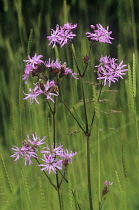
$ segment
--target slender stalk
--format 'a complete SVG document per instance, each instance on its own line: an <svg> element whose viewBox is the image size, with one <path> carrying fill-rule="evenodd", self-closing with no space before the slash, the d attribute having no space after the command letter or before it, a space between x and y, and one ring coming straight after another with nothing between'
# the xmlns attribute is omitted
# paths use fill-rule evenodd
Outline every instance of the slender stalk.
<svg viewBox="0 0 139 210"><path fill-rule="evenodd" d="M75 117L66 104L62 99L60 96L58 96L64 105L72 116L79 126L84 133L85 131L81 125L80 124Z"/></svg>
<svg viewBox="0 0 139 210"><path fill-rule="evenodd" d="M82 93L83 98L84 110L85 118L86 126L86 130L85 134L89 135L88 134L88 120L86 106L85 98L84 87L84 81L82 77L81 79Z"/></svg>
<svg viewBox="0 0 139 210"><path fill-rule="evenodd" d="M88 65L90 58L91 51L94 43L92 42L91 41L90 46L88 57L88 61L87 61L83 72L81 76L81 77L85 77L84 76L88 67Z"/></svg>
<svg viewBox="0 0 139 210"><path fill-rule="evenodd" d="M90 127L91 128L89 132L91 133L93 123L95 118L96 112L94 111L92 118L91 124ZM103 87L101 82L101 84L100 88L101 86L98 98L97 102L98 101L99 102L102 91L102 87Z"/></svg>
<svg viewBox="0 0 139 210"><path fill-rule="evenodd" d="M101 196L100 192L101 194L100 189L100 142L99 133L100 133L98 130L98 181L99 183L98 184L99 188L98 186L99 190L98 188L99 194L98 192L99 196L99 202L101 202Z"/></svg>
<svg viewBox="0 0 139 210"><path fill-rule="evenodd" d="M89 139L90 141L89 136L87 136L87 174L88 188L88 192L89 200L90 210L93 210L92 198L92 194L91 181L90 165L90 144Z"/></svg>
<svg viewBox="0 0 139 210"><path fill-rule="evenodd" d="M56 112L56 97L54 97L54 108L52 113L53 117L53 141L54 147L55 149L56 141L56 122L55 118ZM58 172L57 170L56 176L57 190L58 194L59 204L60 210L62 210L62 205L60 193L60 188L58 178Z"/></svg>
<svg viewBox="0 0 139 210"><path fill-rule="evenodd" d="M56 97L54 97L54 108L52 113L53 117L53 141L54 147L55 149L56 141L56 124L55 120L56 108Z"/></svg>
<svg viewBox="0 0 139 210"><path fill-rule="evenodd" d="M60 210L62 210L62 204L61 200L60 189L58 177L58 172L56 175L57 189L58 194L59 204Z"/></svg>

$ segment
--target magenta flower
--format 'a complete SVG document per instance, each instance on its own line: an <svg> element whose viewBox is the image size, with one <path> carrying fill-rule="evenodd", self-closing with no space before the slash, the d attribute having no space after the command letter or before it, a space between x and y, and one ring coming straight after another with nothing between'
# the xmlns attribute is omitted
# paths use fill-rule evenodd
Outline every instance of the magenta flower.
<svg viewBox="0 0 139 210"><path fill-rule="evenodd" d="M40 137L37 136L36 131L33 135L32 133L32 140L29 136L28 134L27 137L28 139L27 140L31 145L36 147L45 143L44 140L46 137L45 135L40 141Z"/></svg>
<svg viewBox="0 0 139 210"><path fill-rule="evenodd" d="M13 161L17 161L21 158L24 158L25 160L25 166L27 163L28 162L30 166L32 163L31 159L32 157L34 158L38 158L37 153L38 150L37 147L40 146L40 145L46 143L44 142L43 142L46 137L44 136L42 140L39 139L41 138L37 136L36 131L33 135L32 133L32 138L31 140L28 134L27 136L27 140L25 140L22 142L22 146L23 147L19 148L15 146L11 149L14 150L14 154L9 157L15 157L15 160Z"/></svg>
<svg viewBox="0 0 139 210"><path fill-rule="evenodd" d="M26 62L32 66L34 70L36 67L36 66L42 63L43 63L45 62L39 59L43 57L44 56L40 55L37 56L36 52L34 56L34 57L31 58L29 55L28 58L30 60L24 60L22 61Z"/></svg>
<svg viewBox="0 0 139 210"><path fill-rule="evenodd" d="M110 36L112 32L111 30L109 33L108 29L109 31L109 26L107 26L107 29L103 28L101 24L96 24L97 29L95 31L95 27L94 25L90 25L90 26L93 30L93 33L87 32L86 33L87 38L89 38L89 40L102 42L107 43L111 43L109 44L113 43L111 41L111 39L115 39Z"/></svg>
<svg viewBox="0 0 139 210"><path fill-rule="evenodd" d="M63 29L69 30L77 28L77 24L71 25L73 24L66 22L68 23L64 24Z"/></svg>
<svg viewBox="0 0 139 210"><path fill-rule="evenodd" d="M76 155L78 153L76 152L72 152L68 153L70 152L66 149L67 150L63 150L63 151L60 155L60 156L63 160L62 161L63 165L67 166L68 164L72 162L72 157Z"/></svg>
<svg viewBox="0 0 139 210"><path fill-rule="evenodd" d="M17 148L19 147L13 146L16 147L11 149L14 150L14 154L9 157L15 157L15 160L13 161L17 161L21 158L24 158L25 160L25 164L26 166L28 161L29 165L30 165L32 164L31 157L38 158L36 153L34 149L31 148L33 147L28 146L24 146L23 144L22 148Z"/></svg>
<svg viewBox="0 0 139 210"><path fill-rule="evenodd" d="M33 89L29 89L30 93L29 94L23 93L28 96L23 99L26 100L30 98L30 103L31 105L34 101L35 100L39 105L38 99L37 101L37 97L41 94L43 94L47 100L51 100L53 103L54 101L51 97L52 95L57 96L59 95L55 93L53 93L53 87L55 87L55 83L54 80L49 82L49 80L45 83L38 83L34 84L35 86L35 88Z"/></svg>
<svg viewBox="0 0 139 210"><path fill-rule="evenodd" d="M128 65L123 65L123 61L120 62L120 64L117 63L118 59L112 58L109 56L102 57L101 55L101 58L98 60L100 61L99 65L95 66L96 67L98 68L98 78L96 79L100 80L104 80L104 86L105 86L107 81L108 81L108 85L109 87L111 86L111 82L117 82L119 78L123 79L123 75L127 74L125 72L129 70L127 69L123 69L123 68Z"/></svg>
<svg viewBox="0 0 139 210"><path fill-rule="evenodd" d="M27 62L26 67L24 71L23 78L23 80L27 80L25 82L26 85L28 82L29 74L33 73L32 74L32 76L34 76L41 72L41 69L40 64L45 62L40 59L40 58L44 56L40 55L37 56L36 52L34 56L35 57L30 58L32 57L28 56L29 60L24 60L22 61Z"/></svg>
<svg viewBox="0 0 139 210"><path fill-rule="evenodd" d="M30 98L30 103L31 105L34 101L35 100L39 105L39 103L37 99L38 96L43 93L42 89L41 91L37 84L33 84L36 85L34 89L29 88L30 93L29 94L23 93L26 95L28 95L23 99L26 100Z"/></svg>
<svg viewBox="0 0 139 210"><path fill-rule="evenodd" d="M71 40L77 35L73 34L73 32L71 30L76 28L77 26L77 24L72 25L71 23L66 23L66 25L65 23L63 27L62 27L57 24L56 26L56 30L51 29L51 36L47 36L48 40L49 40L49 44L47 45L52 45L52 48L54 48L57 43L62 47L66 44L69 43L67 42Z"/></svg>
<svg viewBox="0 0 139 210"><path fill-rule="evenodd" d="M104 183L105 186L108 187L108 185L113 185L113 182L108 182L107 179Z"/></svg>
<svg viewBox="0 0 139 210"><path fill-rule="evenodd" d="M59 33L59 39L61 47L63 47L66 43L67 45L68 41L73 39L75 35L76 36L77 35L73 34L74 33L70 30L69 29L61 28L61 31Z"/></svg>
<svg viewBox="0 0 139 210"><path fill-rule="evenodd" d="M108 182L107 179L104 183L104 187L102 191L102 196L104 196L109 192L108 187L109 185L113 185L113 182Z"/></svg>
<svg viewBox="0 0 139 210"><path fill-rule="evenodd" d="M62 170L62 160L58 160L52 155L51 154L49 155L44 154L44 159L40 159L45 162L43 163L45 164L41 164L38 166L43 167L45 168L41 168L41 170L45 170L50 174L52 170L54 173L57 173L57 169Z"/></svg>
<svg viewBox="0 0 139 210"><path fill-rule="evenodd" d="M75 76L75 75L79 75L77 73L73 73L72 70L66 67L66 63L62 64L61 65L61 61L59 62L57 58L55 62L54 59L52 62L50 58L49 59L44 65L54 74L52 75L56 76L58 74L60 79L61 78L64 76L68 76L66 75L71 74L73 78L74 77L76 79L80 79Z"/></svg>
<svg viewBox="0 0 139 210"><path fill-rule="evenodd" d="M47 36L48 40L49 40L49 44L47 45L52 45L52 48L54 48L56 44L56 43L60 44L59 35L60 27L57 23L56 28L56 30L51 29L51 36Z"/></svg>
<svg viewBox="0 0 139 210"><path fill-rule="evenodd" d="M57 159L55 160L60 160L62 161L62 165L68 166L67 165L72 162L72 157L76 155L77 153L78 152L73 153L75 152L69 152L66 148L66 150L63 149L63 145L57 146L59 147L55 146L54 148L54 143L50 149L48 146L43 148L43 151L40 152L46 154L46 156L52 155L50 156Z"/></svg>
<svg viewBox="0 0 139 210"><path fill-rule="evenodd" d="M27 64L25 70L24 71L23 80L27 80L25 82L26 85L28 82L29 74L32 73L33 69L32 65L31 64Z"/></svg>
<svg viewBox="0 0 139 210"><path fill-rule="evenodd" d="M50 155L50 154L55 157L56 156L60 156L63 152L63 145L61 145L57 147L56 148L56 144L54 148L54 143L50 149L48 146L43 148L44 150L40 152L43 153Z"/></svg>

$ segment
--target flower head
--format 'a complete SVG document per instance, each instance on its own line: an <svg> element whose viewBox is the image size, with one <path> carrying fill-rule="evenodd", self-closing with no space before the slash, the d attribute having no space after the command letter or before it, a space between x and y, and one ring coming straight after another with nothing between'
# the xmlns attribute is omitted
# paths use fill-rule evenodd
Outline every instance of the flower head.
<svg viewBox="0 0 139 210"><path fill-rule="evenodd" d="M43 94L47 100L51 100L53 103L54 101L51 96L54 95L54 96L58 96L58 91L57 93L53 93L55 92L54 89L54 88L56 89L55 83L54 80L49 82L49 81L48 79L46 83L40 82L39 82L35 84L34 83L35 87L34 89L29 89L30 93L29 94L23 93L26 95L27 95L24 99L26 100L30 98L30 103L31 105L34 101L35 100L39 105L38 99L37 101L37 97L41 94Z"/></svg>
<svg viewBox="0 0 139 210"><path fill-rule="evenodd" d="M45 143L44 140L46 137L45 135L40 141L40 137L38 137L36 132L32 134L32 140L28 134L27 136L28 140L27 140L31 145L36 147Z"/></svg>
<svg viewBox="0 0 139 210"><path fill-rule="evenodd" d="M42 167L44 166L44 168L40 170L45 170L49 172L50 174L51 170L55 173L56 173L57 169L62 170L62 167L63 165L66 166L70 163L72 162L72 157L76 155L77 153L78 152L73 153L75 152L69 152L66 148L66 150L63 149L63 145L57 146L53 144L51 148L47 147L49 146L42 148L44 149L40 152L44 154L44 159L41 159L46 163L44 164L38 165Z"/></svg>
<svg viewBox="0 0 139 210"><path fill-rule="evenodd" d="M109 185L113 185L113 182L108 182L107 179L104 183L104 187L102 191L102 196L106 195L109 191L108 188Z"/></svg>
<svg viewBox="0 0 139 210"><path fill-rule="evenodd" d="M29 83L28 82L29 74L33 73L32 74L32 76L38 75L38 73L40 73L42 71L40 65L42 63L43 63L45 62L40 59L40 58L44 57L41 55L37 55L35 52L35 55L31 58L29 55L28 58L30 60L24 60L22 61L27 62L26 67L24 71L23 78L24 81L25 79L25 84Z"/></svg>
<svg viewBox="0 0 139 210"><path fill-rule="evenodd" d="M78 153L76 152L70 152L66 149L67 150L63 150L63 151L60 155L60 157L64 160L62 161L63 165L67 166L68 164L72 162L72 157L76 155Z"/></svg>
<svg viewBox="0 0 139 210"><path fill-rule="evenodd" d="M63 154L63 145L61 145L57 147L56 148L56 144L54 147L54 143L50 149L48 146L43 148L43 152L42 150L41 153L44 153L49 155L50 154L55 157L56 156L60 156L61 154L62 152Z"/></svg>
<svg viewBox="0 0 139 210"><path fill-rule="evenodd" d="M50 154L48 155L44 154L44 159L40 159L43 161L44 161L44 163L39 165L41 167L45 167L40 169L43 170L45 170L50 174L52 170L54 173L57 173L57 169L62 170L62 160L57 160L54 156Z"/></svg>
<svg viewBox="0 0 139 210"><path fill-rule="evenodd" d="M32 164L31 157L38 158L36 152L36 150L35 152L33 148L32 150L32 147L24 145L23 144L22 148L17 148L19 147L13 146L16 147L11 149L14 150L14 154L9 157L15 157L15 160L13 161L17 161L21 158L24 158L25 162L25 164L26 166L28 161L29 165L30 165Z"/></svg>
<svg viewBox="0 0 139 210"><path fill-rule="evenodd" d="M41 55L37 55L35 52L35 55L31 58L29 55L28 58L30 60L23 60L23 61L28 63L29 64L34 68L37 68L35 67L41 63L43 63L45 62L40 59L40 58L44 57Z"/></svg>
<svg viewBox="0 0 139 210"><path fill-rule="evenodd" d="M127 69L122 69L125 68L126 64L124 65L123 66L123 61L121 61L119 65L117 62L118 59L112 58L109 56L104 56L106 57L100 56L102 57L98 60L100 61L99 65L96 66L94 66L98 68L98 78L96 79L100 80L104 80L104 86L105 86L107 81L108 81L108 85L109 87L111 86L111 82L117 82L119 78L123 79L123 75L127 74L125 72L129 70Z"/></svg>
<svg viewBox="0 0 139 210"><path fill-rule="evenodd" d="M106 180L104 183L105 186L108 187L108 185L113 185L113 182L110 182Z"/></svg>
<svg viewBox="0 0 139 210"><path fill-rule="evenodd" d="M64 45L68 43L68 41L72 40L76 35L74 34L73 33L71 30L76 28L77 26L77 24L72 25L71 23L66 23L66 25L65 23L63 27L62 27L57 24L56 26L56 30L51 29L51 36L47 36L47 37L49 41L49 45L53 45L52 46L53 49L57 43L60 44L61 47L65 46Z"/></svg>
<svg viewBox="0 0 139 210"><path fill-rule="evenodd" d="M46 143L44 142L43 142L46 137L44 136L42 140L37 136L36 131L33 135L32 133L32 139L31 139L28 134L27 136L27 140L24 140L22 143L22 147L20 148L16 146L13 146L12 150L14 150L14 154L9 157L15 157L15 160L13 161L17 161L21 158L24 158L25 162L25 165L27 165L27 161L30 166L32 163L31 159L32 157L34 158L38 158L37 153L38 149L36 148L42 144Z"/></svg>
<svg viewBox="0 0 139 210"><path fill-rule="evenodd" d="M54 59L52 62L50 59L49 57L49 59L46 63L45 61L45 66L51 71L54 76L58 75L60 79L61 78L64 76L66 76L70 74L76 79L79 79L74 75L78 75L77 73L73 73L72 71L73 70L68 68L66 63L61 64L61 62L60 60L59 62L57 58L55 62Z"/></svg>
<svg viewBox="0 0 139 210"><path fill-rule="evenodd" d="M93 30L93 33L87 32L86 33L87 38L89 38L89 40L103 42L108 43L112 43L111 40L111 39L115 39L110 36L112 32L111 30L109 33L108 29L109 31L109 27L108 25L106 29L101 26L103 25L99 24L96 24L97 29L96 30L94 25L90 25L90 26Z"/></svg>

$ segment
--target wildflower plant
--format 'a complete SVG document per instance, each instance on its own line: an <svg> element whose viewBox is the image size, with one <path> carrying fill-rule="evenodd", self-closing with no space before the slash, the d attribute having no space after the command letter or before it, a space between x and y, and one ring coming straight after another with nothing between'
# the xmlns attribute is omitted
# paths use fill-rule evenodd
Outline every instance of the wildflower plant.
<svg viewBox="0 0 139 210"><path fill-rule="evenodd" d="M27 140L23 141L21 149L14 145L12 149L15 153L10 156L15 158L17 162L20 158L24 158L25 164L29 165L33 164L33 157L37 161L41 171L43 171L49 182L58 192L59 204L60 209L62 209L62 202L60 194L61 184L65 181L68 185L68 180L66 176L68 165L72 163L74 164L73 160L75 155L79 156L77 152L68 151L68 148L64 149L64 144L61 138L61 143L58 147L58 140L56 136L56 121L57 103L62 103L75 121L83 133L85 137L86 153L84 159L86 156L87 176L87 181L88 197L89 209L93 210L92 187L92 178L90 167L91 167L90 148L90 138L93 133L94 120L98 112L95 110L90 114L87 109L86 103L86 97L84 89L84 79L89 70L89 62L91 58L91 52L93 44L102 43L111 44L114 39L111 35L113 31L109 31L109 25L105 28L100 24L90 25L92 32L86 32L86 38L90 43L90 48L88 54L84 55L83 61L84 65L84 69L80 69L72 46L72 42L76 35L73 31L77 28L77 24L72 24L67 22L63 27L57 24L55 29L51 29L51 34L47 38L49 42L49 46L53 49L58 44L61 48L68 44L68 46L76 66L77 72L67 66L66 60L63 64L57 57L54 61L51 57L45 61L42 56L35 53L33 57L28 54L28 60L23 60L25 63L25 67L23 77L26 85L30 77L35 77L37 81L29 89L29 93L24 93L25 95L24 100L30 100L30 104L36 103L40 104L39 98L42 96L47 103L53 120L53 143L51 147L43 141L47 137L39 138L36 133L32 134L32 138L27 134ZM96 70L95 72L97 79L98 90L99 94L94 93L95 97L95 104L99 103L102 93L103 86L108 85L109 89L112 85L112 84L119 81L119 79L123 79L127 71L126 64L123 64L123 61L118 62L118 59L109 57L110 55L102 56L98 58L99 64L95 65ZM60 84L64 78L66 81L68 74L72 80L76 79L79 84L82 94L84 120L82 123L77 114L71 111L66 102L59 91ZM106 181L104 183L104 188L102 192L102 197L108 193L108 186L114 184ZM56 176L56 183L53 182L50 177L53 172ZM102 206L100 197L98 206L100 210ZM79 203L77 203L78 209L81 209ZM89 121L89 113L91 116L91 121ZM75 193L72 191L73 197ZM94 86L93 89L95 91Z"/></svg>

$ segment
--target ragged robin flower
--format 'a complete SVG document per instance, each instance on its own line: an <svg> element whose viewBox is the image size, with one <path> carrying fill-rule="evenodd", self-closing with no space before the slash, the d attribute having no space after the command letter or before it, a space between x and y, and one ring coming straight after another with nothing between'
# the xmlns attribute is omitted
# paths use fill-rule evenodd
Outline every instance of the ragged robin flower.
<svg viewBox="0 0 139 210"><path fill-rule="evenodd" d="M42 71L41 68L41 63L43 63L45 62L40 59L44 56L40 55L37 55L35 52L35 55L32 57L28 56L28 60L22 60L27 63L25 68L23 76L23 80L25 80L25 84L29 83L28 82L29 75L32 74L32 76L35 76Z"/></svg>
<svg viewBox="0 0 139 210"><path fill-rule="evenodd" d="M112 44L111 39L115 39L110 36L112 32L113 31L107 31L109 30L109 26L108 25L106 29L101 26L103 25L99 24L96 24L96 26L92 25L90 25L90 26L93 31L92 33L88 32L86 32L86 34L87 38L91 41L96 41L100 42L109 43L111 44L111 42Z"/></svg>
<svg viewBox="0 0 139 210"><path fill-rule="evenodd" d="M54 48L57 43L62 47L74 38L75 35L76 37L76 34L73 34L72 29L75 29L77 26L77 24L72 25L71 23L66 23L66 25L65 23L63 27L62 27L57 24L56 26L56 30L51 29L51 36L47 36L48 41L49 39L49 44L47 45L52 45L52 48Z"/></svg>
<svg viewBox="0 0 139 210"><path fill-rule="evenodd" d="M23 93L26 95L28 95L23 99L26 100L30 98L30 103L31 105L34 101L35 100L39 105L39 100L38 102L37 98L41 93L47 100L51 100L53 103L54 101L52 98L52 96L58 96L58 90L57 92L53 90L57 89L56 88L54 80L49 82L49 79L46 83L42 82L34 83L35 87L34 89L29 89L30 93L29 94Z"/></svg>
<svg viewBox="0 0 139 210"><path fill-rule="evenodd" d="M13 146L12 150L14 150L14 154L9 157L13 157L16 159L13 161L17 161L21 158L24 158L25 164L26 166L28 162L29 165L33 164L31 159L32 157L34 158L38 158L37 151L38 151L37 147L40 146L40 145L46 143L44 142L43 142L45 138L45 135L42 140L37 136L36 131L33 135L32 133L32 138L29 137L29 135L27 135L27 140L24 140L22 143L22 147L20 148L16 146Z"/></svg>
<svg viewBox="0 0 139 210"><path fill-rule="evenodd" d="M110 87L112 82L114 83L118 81L120 77L122 79L123 79L123 75L127 74L125 72L129 70L124 68L128 65L124 64L123 66L123 61L120 62L120 64L117 63L118 59L112 58L109 56L104 56L106 57L101 56L101 58L99 60L99 65L94 66L97 67L98 75L97 79L99 80L103 80L104 82L104 87L108 81L108 86Z"/></svg>

